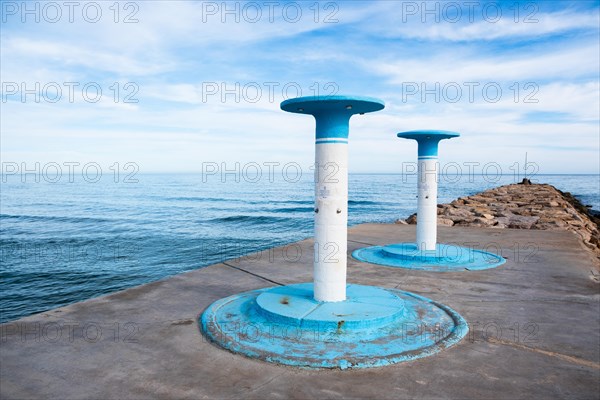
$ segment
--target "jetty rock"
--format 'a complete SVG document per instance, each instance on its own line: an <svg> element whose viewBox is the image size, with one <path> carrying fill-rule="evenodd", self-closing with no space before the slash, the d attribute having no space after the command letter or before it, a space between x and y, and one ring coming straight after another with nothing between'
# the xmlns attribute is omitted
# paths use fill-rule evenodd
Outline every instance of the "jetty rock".
<svg viewBox="0 0 600 400"><path fill-rule="evenodd" d="M600 268L600 217L583 204L570 193L561 191L551 185L527 182L506 185L487 190L468 197L459 198L447 204L439 204L437 209L438 219L438 225L453 226L462 226L519 229L557 230L569 230L578 236L585 247L592 251L598 259ZM416 224L416 213L404 220L400 220L396 223Z"/></svg>

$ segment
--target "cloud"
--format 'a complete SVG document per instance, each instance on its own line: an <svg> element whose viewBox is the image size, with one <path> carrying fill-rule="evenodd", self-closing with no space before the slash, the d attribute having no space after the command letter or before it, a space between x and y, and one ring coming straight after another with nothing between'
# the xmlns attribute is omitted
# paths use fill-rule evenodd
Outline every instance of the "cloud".
<svg viewBox="0 0 600 400"><path fill-rule="evenodd" d="M154 55L147 56L142 59L118 52L110 51L104 51L81 44L62 43L49 40L32 39L24 37L10 37L3 40L3 56L24 63L31 61L35 64L45 64L45 68L59 66L74 69L82 69L96 71L108 72L118 76L127 75L137 76L152 75L173 69L175 64ZM8 61L9 68L14 64Z"/></svg>
<svg viewBox="0 0 600 400"><path fill-rule="evenodd" d="M450 82L479 82L483 81L494 82L517 81L529 80L540 83L552 79L572 79L582 77L595 76L600 68L600 62L597 56L598 50L598 43L577 43L577 46L553 47L532 50L531 48L506 51L513 54L504 54L493 56L479 55L473 50L467 50L457 54L453 51L446 51L418 59L413 58L393 60L360 60L365 69L371 69L376 73L386 76L389 83L396 85L401 85L406 82L440 82L444 84Z"/></svg>
<svg viewBox="0 0 600 400"><path fill-rule="evenodd" d="M549 11L540 11L540 7L548 7L544 4L532 2L518 3L500 3L439 1L427 3L423 2L414 2L392 3L379 1L379 24L365 24L364 29L379 36L393 38L457 42L507 40L535 38L560 34L571 31L583 31L587 29L596 29L600 23L599 13L571 10Z"/></svg>

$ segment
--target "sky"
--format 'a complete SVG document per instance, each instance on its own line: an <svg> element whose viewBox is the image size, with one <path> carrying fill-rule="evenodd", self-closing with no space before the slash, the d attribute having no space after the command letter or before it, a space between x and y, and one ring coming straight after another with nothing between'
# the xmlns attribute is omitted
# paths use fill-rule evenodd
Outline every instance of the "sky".
<svg viewBox="0 0 600 400"><path fill-rule="evenodd" d="M600 173L600 3L596 1L465 1L275 1L267 2L122 1L28 2L0 1L2 100L0 104L0 153L4 173L6 164L23 168L70 163L96 163L106 169L115 164L135 163L140 173L169 172L201 172L209 164L229 169L254 163L265 165L296 163L308 169L314 159L314 118L280 111L280 101L301 95L345 94L377 97L385 101L385 110L351 118L349 148L351 173L402 173L403 163L416 161L416 143L395 137L397 132L416 129L440 129L460 132L461 137L440 143L440 163L479 173L491 165L505 173L524 168L525 157L537 173Z"/></svg>

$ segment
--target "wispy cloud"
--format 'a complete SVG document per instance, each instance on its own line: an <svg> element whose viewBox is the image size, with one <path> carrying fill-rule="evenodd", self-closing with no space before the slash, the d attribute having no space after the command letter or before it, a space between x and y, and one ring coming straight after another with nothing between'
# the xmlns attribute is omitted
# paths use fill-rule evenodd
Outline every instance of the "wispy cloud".
<svg viewBox="0 0 600 400"><path fill-rule="evenodd" d="M486 80L492 82L532 80L538 82L542 82L553 79L563 80L594 76L600 68L600 61L597 56L599 48L598 43L588 42L564 47L545 46L541 48L530 48L508 49L502 54L490 56L477 54L476 48L463 50L458 55L450 49L427 57L382 61L362 60L366 68L370 68L375 72L387 76L389 82L393 84L400 84L404 82L474 82Z"/></svg>
<svg viewBox="0 0 600 400"><path fill-rule="evenodd" d="M388 24L373 24L367 29L384 37L438 41L486 41L537 38L564 33L571 31L583 31L597 28L600 23L600 16L595 12L588 13L569 10L553 12L540 12L539 3L492 3L492 7L486 8L486 2L433 2L428 5L424 3L406 2L399 4L382 4L383 19Z"/></svg>

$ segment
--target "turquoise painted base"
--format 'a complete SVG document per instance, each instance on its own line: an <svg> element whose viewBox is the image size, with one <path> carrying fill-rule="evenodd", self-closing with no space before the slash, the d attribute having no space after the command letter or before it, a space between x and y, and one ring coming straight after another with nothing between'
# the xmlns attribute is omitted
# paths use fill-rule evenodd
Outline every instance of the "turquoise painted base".
<svg viewBox="0 0 600 400"><path fill-rule="evenodd" d="M467 324L460 315L448 307L418 295L398 290L351 284L347 285L347 300L342 302L318 302L313 299L313 283L303 283L257 290L231 296L217 301L206 309L199 321L204 334L221 347L236 353L270 362L306 368L362 368L377 367L428 356L459 342L468 332Z"/></svg>
<svg viewBox="0 0 600 400"><path fill-rule="evenodd" d="M483 270L497 267L505 263L506 259L493 253L447 244L438 244L434 251L419 251L415 243L401 243L382 246L373 246L355 250L351 255L357 260L374 264L392 267L421 270L440 272L449 272Z"/></svg>

